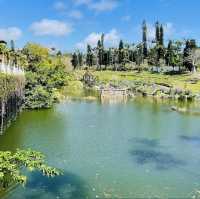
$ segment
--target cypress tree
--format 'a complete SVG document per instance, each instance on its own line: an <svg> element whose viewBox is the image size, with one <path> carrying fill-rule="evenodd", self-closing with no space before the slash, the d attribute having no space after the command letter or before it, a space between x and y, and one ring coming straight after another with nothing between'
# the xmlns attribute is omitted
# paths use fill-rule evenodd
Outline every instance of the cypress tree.
<svg viewBox="0 0 200 199"><path fill-rule="evenodd" d="M156 39L155 37L156 41L156 44L160 44L160 27L159 22L156 22L156 26L155 24L156 28Z"/></svg>
<svg viewBox="0 0 200 199"><path fill-rule="evenodd" d="M144 58L146 58L148 53L147 44L147 27L146 22L144 19L142 27L143 35L143 52Z"/></svg>
<svg viewBox="0 0 200 199"><path fill-rule="evenodd" d="M15 45L14 40L11 40L10 44L11 48L11 52L12 50L14 53L15 49Z"/></svg>
<svg viewBox="0 0 200 199"><path fill-rule="evenodd" d="M78 62L79 66L82 66L83 64L83 57L82 53L79 52L78 55Z"/></svg>
<svg viewBox="0 0 200 199"><path fill-rule="evenodd" d="M76 53L73 53L72 58L72 62L71 60L74 70L77 68L78 64L78 58Z"/></svg>
<svg viewBox="0 0 200 199"><path fill-rule="evenodd" d="M162 24L160 27L160 39L159 37L160 45L163 46L164 46L164 30Z"/></svg>
<svg viewBox="0 0 200 199"><path fill-rule="evenodd" d="M165 57L165 61L168 66L171 65L172 65L173 60L172 62L173 56L173 50L172 41L170 40L168 44L166 56Z"/></svg>
<svg viewBox="0 0 200 199"><path fill-rule="evenodd" d="M99 67L100 70L101 68L102 63L103 65L103 56L102 43L103 41L102 40L98 40L97 45L97 60L98 58L97 62Z"/></svg>
<svg viewBox="0 0 200 199"><path fill-rule="evenodd" d="M90 45L87 45L87 52L86 59L86 63L90 68L93 64L93 55L92 50Z"/></svg>
<svg viewBox="0 0 200 199"><path fill-rule="evenodd" d="M119 49L119 61L118 59L120 65L121 64L124 62L124 54L123 49L124 51L124 45L122 40L120 40L119 47L118 51Z"/></svg>
<svg viewBox="0 0 200 199"><path fill-rule="evenodd" d="M104 34L102 34L101 37L101 46L103 50L104 48Z"/></svg>

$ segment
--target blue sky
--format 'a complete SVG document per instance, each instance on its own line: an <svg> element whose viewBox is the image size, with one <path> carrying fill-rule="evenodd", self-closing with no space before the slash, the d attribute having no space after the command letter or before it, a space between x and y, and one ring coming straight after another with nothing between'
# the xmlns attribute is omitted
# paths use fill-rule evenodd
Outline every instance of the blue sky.
<svg viewBox="0 0 200 199"><path fill-rule="evenodd" d="M198 0L0 0L1 15L0 20L0 39L8 40L12 39L16 40L16 45L21 48L27 41L37 42L50 47L55 47L69 52L78 48L83 49L87 43L94 45L99 38L101 33L105 32L105 42L107 46L112 46L117 45L119 39L123 39L124 41L133 43L141 40L141 24L144 18L148 24L148 29L149 41L154 37L154 23L158 20L164 24L166 41L170 38L176 39L193 38L200 40L200 1Z"/></svg>

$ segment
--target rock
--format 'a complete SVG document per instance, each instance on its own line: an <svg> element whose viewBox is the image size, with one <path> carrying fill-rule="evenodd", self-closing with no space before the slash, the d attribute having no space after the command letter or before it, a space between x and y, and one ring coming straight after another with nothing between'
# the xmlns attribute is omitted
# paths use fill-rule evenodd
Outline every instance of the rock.
<svg viewBox="0 0 200 199"><path fill-rule="evenodd" d="M176 111L177 111L177 107L176 106L172 106L171 109L171 110Z"/></svg>
<svg viewBox="0 0 200 199"><path fill-rule="evenodd" d="M182 113L184 113L188 111L186 108L179 108L175 106L173 106L172 105L171 110L176 111Z"/></svg>
<svg viewBox="0 0 200 199"><path fill-rule="evenodd" d="M163 82L159 83L155 83L158 85L163 86L168 88L172 88L172 86L166 83L161 83Z"/></svg>

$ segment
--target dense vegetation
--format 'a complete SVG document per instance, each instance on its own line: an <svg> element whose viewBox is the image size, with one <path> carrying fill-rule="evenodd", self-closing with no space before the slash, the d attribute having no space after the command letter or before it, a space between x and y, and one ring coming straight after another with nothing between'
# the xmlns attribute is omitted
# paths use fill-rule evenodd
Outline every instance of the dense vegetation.
<svg viewBox="0 0 200 199"><path fill-rule="evenodd" d="M1 130L4 122L2 122L4 118L8 119L11 114L12 109L14 109L13 96L19 95L21 98L23 94L25 86L25 99L24 103L26 108L46 108L51 106L55 100L54 94L56 90L62 87L65 83L65 79L66 77L62 60L62 56L60 53L56 55L51 55L48 49L36 44L28 44L21 50L14 50L14 43L12 40L11 44L11 48L8 48L5 42L0 44L0 49L1 61L8 66L23 66L26 72L25 78L23 74L1 73L0 76L0 91L1 113L0 117L1 121ZM20 184L25 185L27 177L20 172L26 167L30 172L35 170L40 171L46 176L53 177L60 174L58 170L52 167L47 166L44 161L45 157L42 153L30 150L17 150L16 152L4 151L0 151L0 188L6 188L12 184ZM8 102L10 106L7 106Z"/></svg>
<svg viewBox="0 0 200 199"><path fill-rule="evenodd" d="M169 40L166 46L164 36L165 33L164 26L158 22L156 22L155 27L155 38L151 41L148 40L148 30L145 20L142 25L142 42L135 44L126 44L121 40L119 44L118 48L112 48L106 49L104 45L104 33L98 42L96 47L94 49L88 44L86 55L79 52L73 53L72 58L72 62L74 69L80 68L86 65L87 67L91 68L95 68L98 70L104 70L108 69L117 70L127 70L136 69L140 70L145 69L149 69L149 66L156 66L158 70L158 68L162 68L162 66L170 66L174 68L176 65L179 69L178 72L187 70L191 71L195 71L200 62L200 49L198 48L194 39L189 39L185 41L178 41Z"/></svg>
<svg viewBox="0 0 200 199"><path fill-rule="evenodd" d="M26 75L25 98L25 107L30 109L41 108L50 108L57 98L56 95L56 91L66 84L66 75L64 62L64 58L61 53L51 54L49 49L41 46L42 45L28 43L22 50L23 55L25 55L27 59L27 66L25 67Z"/></svg>

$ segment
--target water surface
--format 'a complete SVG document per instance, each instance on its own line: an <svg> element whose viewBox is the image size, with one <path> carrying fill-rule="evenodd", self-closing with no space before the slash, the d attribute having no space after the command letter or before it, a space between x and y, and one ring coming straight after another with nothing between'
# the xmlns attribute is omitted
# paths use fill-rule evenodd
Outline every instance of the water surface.
<svg viewBox="0 0 200 199"><path fill-rule="evenodd" d="M50 180L37 173L32 173L25 188L18 187L9 193L5 198L12 199L81 199L86 198L90 199L97 198L134 198L157 197L161 198L176 197L188 197L192 196L195 190L200 188L200 117L190 114L180 114L169 109L174 102L168 102L162 103L154 101L142 100L136 100L123 104L102 104L97 101L90 102L77 100L65 102L57 105L52 110L32 111L25 111L20 116L12 125L0 139L0 150L14 150L17 148L30 148L41 151L47 155L48 163L63 170L65 175Z"/></svg>

